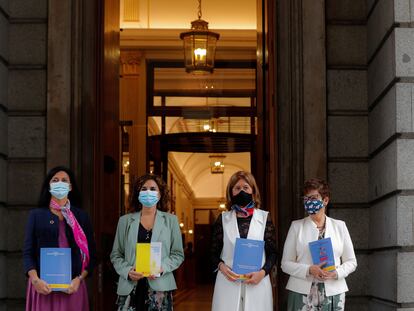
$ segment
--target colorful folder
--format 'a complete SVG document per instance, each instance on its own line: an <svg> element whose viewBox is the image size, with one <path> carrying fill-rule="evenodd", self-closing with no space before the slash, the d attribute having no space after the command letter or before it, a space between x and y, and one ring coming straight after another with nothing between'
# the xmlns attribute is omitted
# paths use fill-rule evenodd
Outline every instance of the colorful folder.
<svg viewBox="0 0 414 311"><path fill-rule="evenodd" d="M329 238L322 239L315 241L309 243L309 246L312 257L313 263L317 265L323 262L327 263L321 268L326 271L332 271L336 270L331 238L327 237Z"/></svg>

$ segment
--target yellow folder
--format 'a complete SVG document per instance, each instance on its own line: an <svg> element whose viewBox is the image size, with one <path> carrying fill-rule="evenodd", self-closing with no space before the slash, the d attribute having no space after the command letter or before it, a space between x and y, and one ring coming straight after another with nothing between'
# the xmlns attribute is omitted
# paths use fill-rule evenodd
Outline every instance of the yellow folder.
<svg viewBox="0 0 414 311"><path fill-rule="evenodd" d="M151 276L149 275L159 276L161 268L161 242L153 242L151 243L137 243L136 248L136 266L135 268L136 272L142 273L146 277Z"/></svg>

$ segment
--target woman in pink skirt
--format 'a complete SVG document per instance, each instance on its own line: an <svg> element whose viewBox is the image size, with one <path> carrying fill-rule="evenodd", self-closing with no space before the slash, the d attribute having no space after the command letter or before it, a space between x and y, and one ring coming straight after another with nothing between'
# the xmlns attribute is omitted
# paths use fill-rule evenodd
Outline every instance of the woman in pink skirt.
<svg viewBox="0 0 414 311"><path fill-rule="evenodd" d="M23 253L24 268L28 279L26 303L26 311L74 311L85 311L89 310L88 294L85 282L85 278L91 274L95 261L95 245L92 228L88 215L79 207L80 201L80 195L76 183L73 172L66 167L56 167L50 170L43 183L39 201L39 207L30 212L26 228ZM63 291L52 291L50 285L40 278L40 248L71 248L72 280L68 288Z"/></svg>

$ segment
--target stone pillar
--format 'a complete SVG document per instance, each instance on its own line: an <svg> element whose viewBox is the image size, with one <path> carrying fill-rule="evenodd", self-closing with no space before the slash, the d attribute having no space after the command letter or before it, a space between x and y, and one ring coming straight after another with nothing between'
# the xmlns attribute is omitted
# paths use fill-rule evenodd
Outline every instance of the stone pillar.
<svg viewBox="0 0 414 311"><path fill-rule="evenodd" d="M369 246L371 251L369 263L370 271L369 294L372 298L370 302L370 310L413 310L414 300L414 240L413 221L414 199L414 132L413 118L414 72L414 28L413 1L396 1L368 1L368 93L369 115L369 152L370 156L369 171L370 176L369 189L369 198L371 202L370 215Z"/></svg>
<svg viewBox="0 0 414 311"><path fill-rule="evenodd" d="M2 311L6 310L7 288L7 225L6 221L7 217L7 167L8 145L8 97L7 99L8 81L9 51L9 10L7 1L0 1L0 310Z"/></svg>
<svg viewBox="0 0 414 311"><path fill-rule="evenodd" d="M121 76L120 81L120 121L132 121L129 134L129 146L130 168L129 167L131 181L136 178L147 172L146 145L146 137L147 133L146 120L146 94L145 83L146 78L145 74L146 70L145 62L145 58L142 51L136 50L122 50L120 56L120 72Z"/></svg>
<svg viewBox="0 0 414 311"><path fill-rule="evenodd" d="M72 109L71 105L72 101L72 42L72 37L75 32L75 28L72 29L72 1L64 0L49 2L48 25L50 26L48 31L47 90L47 169L60 165L70 167L71 161L70 155L71 136L77 132L71 128Z"/></svg>
<svg viewBox="0 0 414 311"><path fill-rule="evenodd" d="M6 279L6 295L1 294L7 304L7 310L22 310L24 306L26 280L23 273L22 258L22 247L25 227L28 211L36 205L45 170L45 143L46 119L45 115L46 105L46 69L47 13L47 0L17 0L10 2L7 10L9 17L9 55L7 60L9 69L7 110L8 114L8 141L6 154L8 162L7 177L7 222L5 226L7 234L6 252L2 254L7 257L7 269L0 268L0 274L7 271L7 276L0 275L1 282ZM0 180L0 194L5 189ZM6 165L0 163L0 173ZM0 134L0 143L3 139L2 132ZM2 37L0 46L4 47ZM8 1L0 1L0 7L2 4ZM4 123L0 120L0 129ZM4 29L1 24L0 34ZM4 86L1 82L0 89ZM2 220L6 218L1 215ZM0 195L0 202L3 196Z"/></svg>
<svg viewBox="0 0 414 311"><path fill-rule="evenodd" d="M328 177L332 190L331 205L328 210L329 215L334 218L344 220L349 230L357 256L358 266L357 270L346 279L350 290L347 294L346 301L346 310L356 310L360 311L368 309L368 292L367 287L370 276L368 270L368 238L367 234L369 225L368 172L368 122L367 89L366 26L366 6L365 1L345 0L328 0L326 4L327 50L327 91L328 103L327 107L328 139Z"/></svg>

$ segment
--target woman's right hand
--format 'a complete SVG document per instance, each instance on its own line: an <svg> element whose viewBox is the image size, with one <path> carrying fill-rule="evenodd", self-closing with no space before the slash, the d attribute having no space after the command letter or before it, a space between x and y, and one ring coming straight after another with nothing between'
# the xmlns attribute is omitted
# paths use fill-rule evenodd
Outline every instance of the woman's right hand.
<svg viewBox="0 0 414 311"><path fill-rule="evenodd" d="M239 279L239 275L233 272L224 262L220 262L219 267L220 272L226 277L226 279L232 282L234 282L238 280Z"/></svg>
<svg viewBox="0 0 414 311"><path fill-rule="evenodd" d="M326 263L327 262L323 262L318 265L314 265L310 266L309 270L309 274L313 276L315 278L321 281L323 281L327 278L328 274L328 272L324 271L322 268Z"/></svg>
<svg viewBox="0 0 414 311"><path fill-rule="evenodd" d="M145 276L142 275L144 274L142 274L138 272L137 273L133 267L128 273L128 277L133 281L137 281Z"/></svg>
<svg viewBox="0 0 414 311"><path fill-rule="evenodd" d="M37 293L38 292L40 294L46 295L50 294L52 290L51 289L47 283L43 280L39 278L35 278L37 279L31 279L31 282Z"/></svg>

